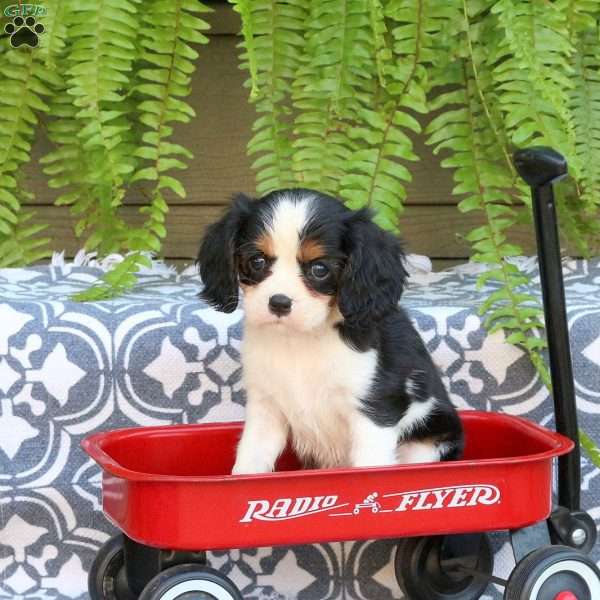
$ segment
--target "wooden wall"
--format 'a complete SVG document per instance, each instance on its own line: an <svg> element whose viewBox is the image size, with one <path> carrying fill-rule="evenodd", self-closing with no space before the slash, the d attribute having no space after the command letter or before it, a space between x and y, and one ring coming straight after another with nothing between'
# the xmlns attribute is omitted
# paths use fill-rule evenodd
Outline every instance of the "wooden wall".
<svg viewBox="0 0 600 600"><path fill-rule="evenodd" d="M226 4L220 4L210 19L213 24L209 45L201 47L190 101L197 114L196 121L177 130L177 140L195 153L189 169L178 174L188 193L188 199L172 198L167 222L168 234L163 246L164 258L181 266L194 258L203 229L221 213L233 193L239 191L253 193L254 179L246 152L246 145L255 115L253 108L247 101L247 90L241 86L247 75L238 68L237 32L239 27L237 17ZM412 166L413 180L409 187L407 204L401 224L408 251L431 256L437 269L467 260L469 246L460 237L481 222L481 216L473 213L464 215L457 210L456 201L451 195L452 184L450 171L440 168L439 161L419 137L416 141L416 151L424 159ZM49 233L55 250L65 249L68 256L72 256L83 244L74 236L68 208L52 206L57 192L49 189L36 159L50 149L46 140L40 139L35 148L34 159L27 169L28 184L34 193L38 221L50 224ZM530 252L534 250L532 233L528 227L515 228L513 239ZM138 206L144 199L140 194L132 193L123 211L135 222Z"/></svg>

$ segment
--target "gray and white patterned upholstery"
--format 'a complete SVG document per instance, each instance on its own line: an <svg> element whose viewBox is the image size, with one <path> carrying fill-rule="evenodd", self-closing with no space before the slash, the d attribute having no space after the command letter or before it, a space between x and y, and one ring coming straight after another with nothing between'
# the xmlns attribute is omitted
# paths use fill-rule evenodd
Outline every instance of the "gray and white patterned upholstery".
<svg viewBox="0 0 600 600"><path fill-rule="evenodd" d="M69 300L69 295L91 284L102 272L99 267L64 263L57 266L0 270L0 598L86 598L86 574L96 550L114 531L100 512L99 470L79 448L80 440L91 432L129 426L243 419L244 393L240 383L239 353L242 310L226 315L209 309L196 298L200 283L196 276L155 269L142 274L134 291L113 301L79 304ZM505 342L504 334L486 335L477 308L494 287L477 288L474 264L450 272L414 274L403 300L441 370L456 406L520 414L552 427L552 409L547 392L523 352ZM393 540L220 552L211 555L211 564L230 576L248 598L313 600L345 598L385 600L400 597L391 566ZM568 261L564 266L571 338L581 425L598 442L600 435L600 261ZM583 503L600 523L600 470L583 459ZM511 553L505 535L495 536L497 573L504 576L511 568ZM537 284L535 260L520 260ZM491 585L487 598L501 598L499 589Z"/></svg>

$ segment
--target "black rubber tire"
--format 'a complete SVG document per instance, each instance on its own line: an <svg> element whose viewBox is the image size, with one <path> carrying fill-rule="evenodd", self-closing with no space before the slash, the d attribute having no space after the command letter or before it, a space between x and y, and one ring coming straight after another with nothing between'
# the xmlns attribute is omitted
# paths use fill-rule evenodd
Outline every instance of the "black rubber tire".
<svg viewBox="0 0 600 600"><path fill-rule="evenodd" d="M146 586L139 597L139 600L160 600L164 598L171 600L243 600L241 594L231 580L212 568L196 564L183 564L174 566L156 575Z"/></svg>
<svg viewBox="0 0 600 600"><path fill-rule="evenodd" d="M99 550L91 566L88 576L88 589L91 600L133 600L133 596L127 587L124 570L124 543L122 534L117 534L108 540Z"/></svg>
<svg viewBox="0 0 600 600"><path fill-rule="evenodd" d="M455 553L452 557L445 556L445 536L420 537L402 539L398 545L395 558L395 572L398 583L406 598L410 600L477 600L487 589L489 582L485 575L491 575L493 570L493 555L487 534L479 534L477 542L479 550L474 563L469 566L483 575L480 578L469 574L461 574L457 571L451 573L443 568L441 563L442 559L453 558L454 562L462 560L460 554ZM454 536L456 540L460 536Z"/></svg>
<svg viewBox="0 0 600 600"><path fill-rule="evenodd" d="M596 565L587 555L580 551L567 546L545 546L530 553L519 562L511 574L505 589L504 600L554 600L559 593L570 591L580 600L597 600L600 596L600 571Z"/></svg>

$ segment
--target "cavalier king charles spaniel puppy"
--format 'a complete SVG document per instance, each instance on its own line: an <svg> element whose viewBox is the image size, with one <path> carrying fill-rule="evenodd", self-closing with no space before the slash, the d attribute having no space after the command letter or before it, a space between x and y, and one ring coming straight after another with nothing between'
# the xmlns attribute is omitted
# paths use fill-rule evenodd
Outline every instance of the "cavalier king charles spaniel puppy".
<svg viewBox="0 0 600 600"><path fill-rule="evenodd" d="M204 288L199 296L220 311L231 312L237 308L241 291L245 318L242 351L243 382L247 393L246 420L233 471L234 475L270 472L289 440L305 465L319 468L380 466L457 459L463 448L462 426L431 358L409 318L398 304L407 278L400 241L374 224L367 210L352 211L335 198L305 188L275 191L256 201L239 194L223 218L208 228L197 258Z"/></svg>

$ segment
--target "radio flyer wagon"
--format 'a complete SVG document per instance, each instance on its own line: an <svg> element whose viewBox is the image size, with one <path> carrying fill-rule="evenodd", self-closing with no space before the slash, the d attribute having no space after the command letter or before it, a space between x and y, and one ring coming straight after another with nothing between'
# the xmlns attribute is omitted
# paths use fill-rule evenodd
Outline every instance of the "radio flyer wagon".
<svg viewBox="0 0 600 600"><path fill-rule="evenodd" d="M123 533L109 540L99 551L89 575L89 589L92 600L179 600L190 599L241 600L241 594L230 580L206 564L207 550L380 538L399 538L394 565L398 582L406 597L416 600L474 600L482 595L490 581L505 585L504 600L600 600L600 571L587 555L596 541L596 527L590 516L580 510L580 464L577 419L552 183L567 174L565 159L550 149L534 148L515 153L516 168L532 189L541 279L550 356L557 434L519 417L473 411L461 413L467 443L463 459L453 462L354 469L303 470L290 449L283 454L273 474L231 476L235 450L243 425L238 423L164 426L126 429L92 435L83 441L83 449L102 467L103 512ZM508 529L517 565L507 582L492 576L493 559L486 531ZM558 456L558 503L552 504L553 461Z"/></svg>

